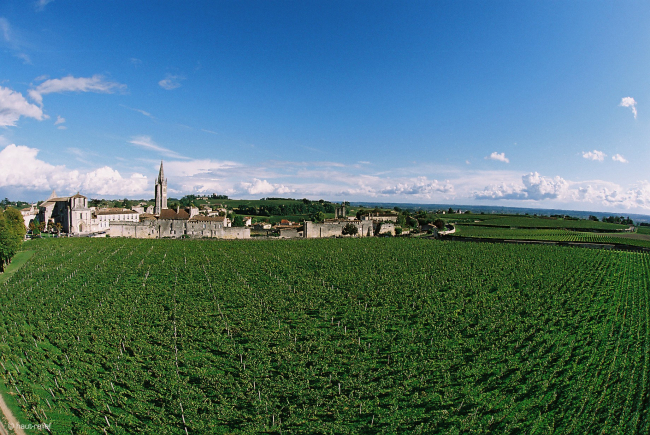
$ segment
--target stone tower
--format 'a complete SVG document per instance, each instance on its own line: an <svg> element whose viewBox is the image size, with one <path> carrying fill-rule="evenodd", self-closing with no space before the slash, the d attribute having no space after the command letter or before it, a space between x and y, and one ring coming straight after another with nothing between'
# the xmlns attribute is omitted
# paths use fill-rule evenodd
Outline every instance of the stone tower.
<svg viewBox="0 0 650 435"><path fill-rule="evenodd" d="M167 209L167 179L164 178L163 163L161 160L161 163L158 177L155 183L155 201L154 214L159 215L163 209Z"/></svg>

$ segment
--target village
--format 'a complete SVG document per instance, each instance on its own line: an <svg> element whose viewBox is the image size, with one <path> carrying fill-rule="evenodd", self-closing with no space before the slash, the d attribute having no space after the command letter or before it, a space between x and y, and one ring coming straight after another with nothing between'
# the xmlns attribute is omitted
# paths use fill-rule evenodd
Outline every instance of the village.
<svg viewBox="0 0 650 435"><path fill-rule="evenodd" d="M371 237L381 235L395 235L401 233L396 212L371 212L348 216L346 203L336 205L334 218L324 218L299 222L282 219L274 225L264 221L253 223L253 216L243 216L241 224L233 226L231 210L224 206L214 207L205 204L200 207L192 205L168 208L167 183L162 162L155 183L154 205L140 203L129 208L90 206L87 197L79 193L71 196L58 196L54 190L48 199L37 205L33 204L21 210L25 225L32 233L47 230L60 236L77 237L117 237L150 239L177 238L248 239L252 237L271 236L282 238L321 238L349 236L354 237ZM426 231L433 229L433 225L421 229Z"/></svg>

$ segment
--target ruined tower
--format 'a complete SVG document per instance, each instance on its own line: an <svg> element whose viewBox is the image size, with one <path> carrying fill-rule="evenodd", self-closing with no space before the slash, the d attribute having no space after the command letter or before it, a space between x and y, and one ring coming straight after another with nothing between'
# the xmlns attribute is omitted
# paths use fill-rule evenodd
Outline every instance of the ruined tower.
<svg viewBox="0 0 650 435"><path fill-rule="evenodd" d="M161 163L158 177L155 184L155 201L154 214L159 215L163 209L167 209L167 179L164 178L163 163L161 160Z"/></svg>

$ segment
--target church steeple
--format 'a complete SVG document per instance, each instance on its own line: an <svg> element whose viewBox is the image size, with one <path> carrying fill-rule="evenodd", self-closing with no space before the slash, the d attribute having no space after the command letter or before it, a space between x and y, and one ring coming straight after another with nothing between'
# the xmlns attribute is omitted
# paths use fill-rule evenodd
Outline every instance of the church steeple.
<svg viewBox="0 0 650 435"><path fill-rule="evenodd" d="M161 163L158 177L158 181L161 182L164 180L163 162L161 159Z"/></svg>
<svg viewBox="0 0 650 435"><path fill-rule="evenodd" d="M155 182L155 199L154 214L159 215L163 209L167 209L167 179L164 178L163 162L161 160L161 163L158 177Z"/></svg>

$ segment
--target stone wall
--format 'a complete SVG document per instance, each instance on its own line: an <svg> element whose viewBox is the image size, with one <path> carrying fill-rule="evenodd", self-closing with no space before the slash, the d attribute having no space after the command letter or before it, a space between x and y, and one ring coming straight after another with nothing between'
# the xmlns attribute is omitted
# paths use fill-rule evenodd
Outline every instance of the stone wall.
<svg viewBox="0 0 650 435"><path fill-rule="evenodd" d="M384 221L386 222L381 222L381 225L379 227L379 234L385 234L387 233L393 236L395 236L395 225L394 223L389 221Z"/></svg>
<svg viewBox="0 0 650 435"><path fill-rule="evenodd" d="M157 220L150 220L137 223L127 222L111 222L109 229L109 234L113 237L146 238L179 238L183 237L196 238L244 239L250 238L250 229L242 227L223 227L222 223L193 222L185 220L161 219Z"/></svg>
<svg viewBox="0 0 650 435"><path fill-rule="evenodd" d="M369 221L339 221L320 223L305 221L304 226L303 237L308 238L342 237L342 231L344 226L351 223L358 228L358 232L357 237L366 237L374 235L374 229L373 222Z"/></svg>

